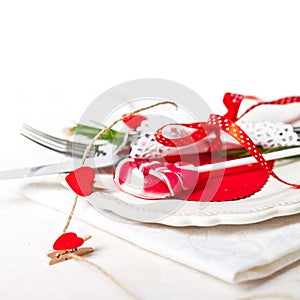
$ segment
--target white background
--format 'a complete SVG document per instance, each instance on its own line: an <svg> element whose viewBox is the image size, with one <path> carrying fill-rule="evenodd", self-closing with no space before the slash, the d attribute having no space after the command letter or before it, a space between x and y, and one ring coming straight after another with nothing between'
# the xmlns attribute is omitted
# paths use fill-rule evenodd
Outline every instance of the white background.
<svg viewBox="0 0 300 300"><path fill-rule="evenodd" d="M298 1L173 1L32 1L0 1L0 96L2 117L0 121L3 127L3 115L10 117L5 122L16 119L25 119L29 111L34 109L37 115L44 117L56 113L68 120L74 120L83 109L102 92L111 87L122 82L139 78L155 77L175 80L192 88L210 103L221 103L223 94L228 91L244 94L252 94L269 99L300 93L299 77L300 63L299 29L300 25ZM70 111L63 112L59 111L61 102L69 104Z"/></svg>
<svg viewBox="0 0 300 300"><path fill-rule="evenodd" d="M299 19L297 1L214 1L101 1L12 1L0 1L0 95L1 111L0 126L7 141L13 142L22 122L34 124L35 119L41 119L53 126L57 120L76 121L90 102L106 89L128 80L153 77L175 80L193 89L209 103L214 111L222 111L222 96L227 91L244 94L252 94L268 99L275 99L283 96L300 94L299 73L300 68Z"/></svg>
<svg viewBox="0 0 300 300"><path fill-rule="evenodd" d="M89 103L105 90L115 85L132 79L153 77L174 80L186 85L194 90L206 100L214 110L220 109L223 94L228 91L244 94L251 94L268 99L274 99L289 95L300 95L299 73L300 69L300 52L299 37L300 21L297 1L257 1L175 1L130 1L55 1L7 1L1 0L0 5L0 122L2 141L15 146L2 148L2 155L9 153L20 153L16 141L21 124L25 121L29 123L43 119L48 127L55 126L56 120L76 121ZM13 161L9 160L3 163L1 169L18 163L29 164L32 158L19 156Z"/></svg>

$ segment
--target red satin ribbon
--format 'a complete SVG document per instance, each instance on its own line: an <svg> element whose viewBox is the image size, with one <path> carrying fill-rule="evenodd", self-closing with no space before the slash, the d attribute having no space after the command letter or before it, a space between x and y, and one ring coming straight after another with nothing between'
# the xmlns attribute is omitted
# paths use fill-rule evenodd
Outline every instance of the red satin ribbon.
<svg viewBox="0 0 300 300"><path fill-rule="evenodd" d="M179 124L183 127L195 129L195 131L189 135L181 138L171 139L168 138L163 135L164 126L156 132L155 137L158 142L169 147L179 147L188 145L197 142L206 137L214 131L216 134L216 145L220 143L220 130L224 131L232 137L254 157L263 169L267 171L272 176L279 181L285 184L292 186L296 188L300 188L300 185L287 182L276 175L262 155L259 150L251 139L235 122L260 105L284 105L294 103L300 103L300 96L282 98L274 101L269 101L263 102L258 98L251 96L246 96L235 94L225 93L223 101L228 110L228 112L223 116L212 114L207 122L202 122L187 124ZM246 110L240 117L237 116L240 105L244 99L251 99L261 101Z"/></svg>

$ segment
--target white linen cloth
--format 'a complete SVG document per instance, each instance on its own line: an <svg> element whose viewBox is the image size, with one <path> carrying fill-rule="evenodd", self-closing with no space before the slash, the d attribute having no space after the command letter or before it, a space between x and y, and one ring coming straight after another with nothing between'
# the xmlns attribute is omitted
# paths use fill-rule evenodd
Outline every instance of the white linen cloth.
<svg viewBox="0 0 300 300"><path fill-rule="evenodd" d="M197 227L177 228L153 224L144 224L128 221L108 212L99 212L90 205L84 198L80 198L75 213L75 217L83 220L95 226L122 238L140 247L186 265L230 283L238 283L250 280L266 277L298 260L300 256L300 224L298 215L279 218L251 225L226 225L202 228ZM32 178L21 184L18 193L44 205L55 208L68 214L73 202L74 194L59 183L56 175L40 178ZM72 222L68 230L72 232Z"/></svg>

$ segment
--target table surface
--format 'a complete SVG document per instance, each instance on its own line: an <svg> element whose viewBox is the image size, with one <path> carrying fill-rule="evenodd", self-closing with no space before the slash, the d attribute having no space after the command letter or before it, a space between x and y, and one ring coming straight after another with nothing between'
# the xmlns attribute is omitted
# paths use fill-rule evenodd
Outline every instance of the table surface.
<svg viewBox="0 0 300 300"><path fill-rule="evenodd" d="M191 88L205 99L215 113L226 113L222 98L225 91L258 96L268 100L274 100L285 96L300 95L299 75L300 63L300 44L298 39L300 22L298 1L251 1L251 5L240 1L152 1L148 4L138 1L88 1L88 5L82 5L81 1L15 1L0 1L0 58L1 144L0 169L60 161L61 157L17 137L22 122L45 129L35 122L41 120L50 130L60 119L65 122L79 120L87 105L101 93L117 84L137 78L164 78L177 81ZM20 194L21 181L0 182L0 299L52 299L127 299L125 294L96 268L78 261L70 261L49 267L46 254L65 223L66 216L58 211L36 203ZM300 263L296 263L267 279L236 285L231 285L182 265L144 250L81 221L72 220L72 228L89 233L94 237L86 244L95 246L97 250L91 259L103 267L139 299L300 299ZM265 107L262 111L277 120L274 110ZM276 112L283 117L288 108L281 108ZM299 107L295 105L295 113L299 113Z"/></svg>
<svg viewBox="0 0 300 300"><path fill-rule="evenodd" d="M2 242L0 250L0 299L66 299L81 299L85 297L92 299L130 299L118 286L94 267L79 261L72 260L49 267L46 255L66 221L66 215L50 207L42 205L22 195L21 188L25 183L21 180L0 181L0 231ZM92 235L92 239L85 244L95 247L96 251L90 260L100 265L139 299L206 299L299 299L300 291L300 262L295 264L266 279L235 285L228 284L210 276L135 246L119 238L75 218L72 222L72 228L76 232L86 232ZM20 137L15 137L14 144L21 145L23 153L29 154L22 157L16 156L17 148L11 149L0 159L2 169L41 162L59 161L62 157L49 151L43 151L38 147ZM34 155L28 155L34 151Z"/></svg>

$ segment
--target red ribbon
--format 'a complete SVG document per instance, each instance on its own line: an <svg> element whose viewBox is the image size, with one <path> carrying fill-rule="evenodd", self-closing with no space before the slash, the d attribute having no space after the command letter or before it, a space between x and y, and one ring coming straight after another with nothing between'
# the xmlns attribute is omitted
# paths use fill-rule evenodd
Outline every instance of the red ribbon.
<svg viewBox="0 0 300 300"><path fill-rule="evenodd" d="M158 142L169 147L179 147L188 145L197 142L206 137L214 131L216 134L215 146L221 143L220 138L220 130L224 131L232 137L255 158L262 168L268 172L272 176L279 181L285 184L298 188L300 188L299 184L290 183L278 177L269 166L267 162L264 158L255 144L251 139L235 122L257 107L263 105L284 105L294 103L300 103L300 96L282 98L274 101L263 101L253 96L246 96L235 94L225 93L223 101L228 110L228 112L223 116L212 114L207 122L202 122L187 124L179 124L187 128L196 129L193 133L184 137L173 139L168 138L163 135L164 126L156 132L155 137ZM241 103L244 99L258 100L259 102L249 108L238 118L238 113Z"/></svg>

